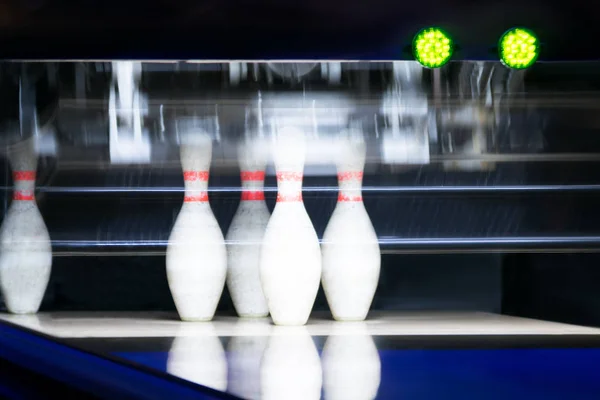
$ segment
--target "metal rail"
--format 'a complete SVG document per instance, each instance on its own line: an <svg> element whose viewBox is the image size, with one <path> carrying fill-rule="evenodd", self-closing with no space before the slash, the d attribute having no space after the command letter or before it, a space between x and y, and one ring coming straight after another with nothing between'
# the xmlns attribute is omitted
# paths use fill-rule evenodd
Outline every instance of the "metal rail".
<svg viewBox="0 0 600 400"><path fill-rule="evenodd" d="M382 254L438 254L471 253L559 253L586 252L600 252L600 236L558 236L554 237L544 236L528 237L497 237L483 238L479 237L457 238L416 238L412 239L398 238L379 238ZM165 256L167 240L141 241L114 241L56 240L52 241L53 255L58 257L77 256Z"/></svg>

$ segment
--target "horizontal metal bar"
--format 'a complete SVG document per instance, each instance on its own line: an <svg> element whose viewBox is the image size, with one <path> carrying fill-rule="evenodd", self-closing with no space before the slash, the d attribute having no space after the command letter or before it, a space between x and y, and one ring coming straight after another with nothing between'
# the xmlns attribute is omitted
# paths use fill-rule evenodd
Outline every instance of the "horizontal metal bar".
<svg viewBox="0 0 600 400"><path fill-rule="evenodd" d="M479 237L453 238L411 238L379 237L379 244L382 246L397 246L406 247L417 246L421 247L438 246L445 246L454 247L458 246L497 245L556 245L575 244L600 245L600 236L521 236L517 237L489 237L485 238ZM52 245L56 247L91 247L95 248L102 247L118 248L123 247L163 247L168 244L168 240L113 240L109 241L91 240L53 240Z"/></svg>
<svg viewBox="0 0 600 400"><path fill-rule="evenodd" d="M535 237L501 237L479 238L475 237L463 238L416 238L412 239L383 237L378 239L383 254L441 254L464 253L485 253L498 252L503 253L526 252L559 252L563 253L576 252L600 252L600 236L563 236L559 237L537 236ZM128 241L124 240L106 241L79 241L57 240L52 242L54 256L164 256L167 244L167 240L145 241Z"/></svg>
<svg viewBox="0 0 600 400"><path fill-rule="evenodd" d="M489 193L526 192L593 192L600 191L600 184L583 184L579 185L520 185L478 186L461 185L437 186L364 186L362 191L373 193L400 193L419 194L477 192ZM36 189L43 193L66 193L70 194L85 193L103 193L107 194L114 193L122 194L133 193L148 193L152 194L163 193L182 193L186 190L182 187L75 187L41 186ZM313 193L332 192L338 192L338 186L304 186L303 192ZM242 187L209 187L206 191L214 193L241 193ZM267 186L262 189L266 192L277 192L277 186ZM14 187L8 186L1 186L0 191L12 191Z"/></svg>
<svg viewBox="0 0 600 400"><path fill-rule="evenodd" d="M475 161L498 162L565 162L600 161L600 153L544 153L540 154L483 154L479 155L461 154L455 154L431 155L430 160L432 162L455 161Z"/></svg>
<svg viewBox="0 0 600 400"><path fill-rule="evenodd" d="M380 239L379 241L383 254L437 254L478 253L549 253L600 252L600 236L574 236L572 237L505 237L483 238L447 238L419 239Z"/></svg>
<svg viewBox="0 0 600 400"><path fill-rule="evenodd" d="M393 238L379 237L379 243L384 246L428 246L432 245L439 246L462 246L466 245L470 246L477 245L536 245L540 244L547 245L584 244L600 245L600 236L533 236L529 237L525 236L517 237L492 237L482 238L478 237L458 238Z"/></svg>
<svg viewBox="0 0 600 400"><path fill-rule="evenodd" d="M600 247L596 248L573 248L566 247L562 248L545 248L525 249L503 248L477 248L455 249L421 249L417 250L405 249L381 249L381 255L391 255L412 254L410 255L427 254L513 254L517 253L542 254L542 253L551 254L588 253L600 253ZM167 251L112 251L108 252L92 251L56 251L52 253L54 257L138 257L142 256L147 257L164 257Z"/></svg>

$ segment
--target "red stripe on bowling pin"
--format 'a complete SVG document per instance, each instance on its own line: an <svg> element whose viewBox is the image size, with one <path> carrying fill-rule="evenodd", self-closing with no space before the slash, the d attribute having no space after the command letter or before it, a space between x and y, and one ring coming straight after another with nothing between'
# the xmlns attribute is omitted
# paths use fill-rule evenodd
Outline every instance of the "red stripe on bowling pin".
<svg viewBox="0 0 600 400"><path fill-rule="evenodd" d="M22 181L36 181L36 171L28 170L23 171L13 171L13 179L15 182ZM35 200L34 190L15 190L13 193L13 200L26 201L31 201Z"/></svg>
<svg viewBox="0 0 600 400"><path fill-rule="evenodd" d="M265 177L265 171L241 171L241 178L242 182L260 182L264 181ZM265 199L263 190L248 190L242 189L242 193L241 198L242 201L260 201Z"/></svg>
<svg viewBox="0 0 600 400"><path fill-rule="evenodd" d="M265 199L264 192L262 191L244 191L246 190L242 191L241 200L244 201L256 201L263 200Z"/></svg>
<svg viewBox="0 0 600 400"><path fill-rule="evenodd" d="M16 190L13 194L13 200L26 201L31 201L35 200L35 197L33 191L27 190Z"/></svg>
<svg viewBox="0 0 600 400"><path fill-rule="evenodd" d="M184 177L184 181L208 181L209 177L209 172L207 171L184 171L183 173Z"/></svg>
<svg viewBox="0 0 600 400"><path fill-rule="evenodd" d="M206 192L202 192L192 195L186 195L184 198L184 202L208 202L208 193Z"/></svg>
<svg viewBox="0 0 600 400"><path fill-rule="evenodd" d="M14 171L13 174L13 180L16 181L35 181L36 179L36 171Z"/></svg>
<svg viewBox="0 0 600 400"><path fill-rule="evenodd" d="M196 181L207 182L209 178L209 171L195 171L189 170L183 172L184 177L184 181ZM208 202L208 195L207 191L202 191L194 194L189 194L184 196L184 202Z"/></svg>
<svg viewBox="0 0 600 400"><path fill-rule="evenodd" d="M297 182L302 181L303 177L303 173L299 172L279 172L276 174L278 182L282 182L288 181ZM302 202L302 192L294 194L278 194L276 202Z"/></svg>
<svg viewBox="0 0 600 400"><path fill-rule="evenodd" d="M363 176L363 171L346 171L338 173L338 181L342 182L354 180L362 180ZM338 197L338 202L362 202L362 195L350 195L339 192Z"/></svg>
<svg viewBox="0 0 600 400"><path fill-rule="evenodd" d="M265 177L265 172L263 171L241 171L241 180L244 181L264 181Z"/></svg>

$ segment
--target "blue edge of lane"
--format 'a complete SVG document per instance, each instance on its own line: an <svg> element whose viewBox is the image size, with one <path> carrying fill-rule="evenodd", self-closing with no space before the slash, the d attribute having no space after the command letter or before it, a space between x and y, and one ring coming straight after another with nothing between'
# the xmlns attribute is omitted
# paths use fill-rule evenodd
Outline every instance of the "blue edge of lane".
<svg viewBox="0 0 600 400"><path fill-rule="evenodd" d="M60 343L42 335L2 322L0 326L0 357L5 360L25 369L45 376L69 386L102 398L157 399L235 399L236 397L205 387L193 384L165 374L154 373L106 358L84 352Z"/></svg>

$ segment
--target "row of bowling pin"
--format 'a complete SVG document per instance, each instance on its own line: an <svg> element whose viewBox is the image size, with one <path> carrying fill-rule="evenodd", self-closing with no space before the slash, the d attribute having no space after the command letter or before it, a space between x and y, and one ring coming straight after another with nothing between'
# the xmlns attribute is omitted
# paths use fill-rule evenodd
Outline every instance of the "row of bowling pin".
<svg viewBox="0 0 600 400"><path fill-rule="evenodd" d="M227 235L229 245L226 250L223 236L208 203L207 185L212 152L212 141L206 133L182 137L181 156L186 191L183 205L170 237L167 252L167 273L170 287L180 316L185 320L210 320L213 316L226 279L237 311L242 316L265 316L270 312L275 324L305 324L314 302L321 278L334 318L342 320L360 320L366 317L378 282L380 263L380 254L376 236L361 199L362 172L365 159L365 144L360 140L349 140L341 144L337 162L340 191L338 202L324 235L322 249L302 201L302 178L304 165L305 145L303 133L289 128L278 136L273 152L278 182L277 204L271 217L265 204L262 188L266 163L264 153L252 146L241 147L239 152L243 184L242 201ZM0 288L9 311L18 314L34 313L38 310L49 280L52 261L52 251L48 232L36 203L34 194L37 163L34 139L29 139L13 147L9 155L14 181L13 199L0 229Z"/></svg>
<svg viewBox="0 0 600 400"><path fill-rule="evenodd" d="M320 357L312 338L305 327L274 327L264 324L253 323L249 320L241 320L236 328L242 335L231 337L227 346L227 355L220 340L209 322L202 328L207 330L199 334L197 329L187 332L185 324L174 340L168 355L167 372L181 378L247 399L320 399L322 390L325 400L368 400L376 398L381 379L381 362L373 339L359 321L348 333L347 326L340 327L341 333L335 329L326 340ZM256 332L256 336L248 336L248 330Z"/></svg>
<svg viewBox="0 0 600 400"><path fill-rule="evenodd" d="M242 143L238 150L242 182L242 200L227 234L227 245L208 202L207 190L213 143L207 134L191 134L182 138L180 151L185 183L184 203L169 238L166 262L169 285L181 319L191 321L205 321L213 318L223 288L226 282L236 310L241 317L263 317L270 314L276 325L302 325L306 323L313 306L321 280L333 317L338 320L364 320L372 302L379 278L381 256L376 234L362 201L362 179L367 149L361 137L348 137L339 143L336 160L339 184L338 202L324 233L322 247L304 205L302 198L302 184L306 147L304 132L293 128L284 128L279 131L271 148L276 171L278 190L276 205L271 216L264 201L263 184L267 161L262 147L252 143Z"/></svg>

